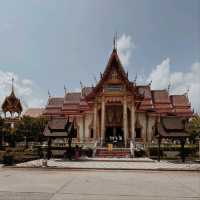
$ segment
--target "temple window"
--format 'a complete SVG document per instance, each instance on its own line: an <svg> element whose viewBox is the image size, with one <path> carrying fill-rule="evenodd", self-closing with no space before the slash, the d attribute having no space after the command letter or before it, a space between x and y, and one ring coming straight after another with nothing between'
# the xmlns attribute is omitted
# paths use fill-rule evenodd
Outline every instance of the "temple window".
<svg viewBox="0 0 200 200"><path fill-rule="evenodd" d="M113 71L112 76L111 74L111 79L114 80L116 80L118 77L118 75L116 71Z"/></svg>

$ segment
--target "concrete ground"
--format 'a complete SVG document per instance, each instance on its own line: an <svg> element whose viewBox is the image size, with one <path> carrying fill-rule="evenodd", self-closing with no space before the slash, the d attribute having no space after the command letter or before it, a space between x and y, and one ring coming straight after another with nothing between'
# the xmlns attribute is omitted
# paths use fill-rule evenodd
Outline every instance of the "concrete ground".
<svg viewBox="0 0 200 200"><path fill-rule="evenodd" d="M92 170L88 171L87 170L77 171L62 170L30 169L16 169L0 168L0 200L80 200L125 200L200 200L200 172L169 172L147 171L106 171L100 170L96 171Z"/></svg>

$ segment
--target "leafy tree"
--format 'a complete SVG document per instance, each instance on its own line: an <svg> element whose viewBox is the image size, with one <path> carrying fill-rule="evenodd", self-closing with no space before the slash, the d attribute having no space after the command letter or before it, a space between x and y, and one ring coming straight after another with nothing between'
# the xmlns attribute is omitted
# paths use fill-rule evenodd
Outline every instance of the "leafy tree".
<svg viewBox="0 0 200 200"><path fill-rule="evenodd" d="M187 127L189 134L190 132L190 138L193 142L194 143L196 142L194 141L198 138L200 138L200 116L197 114L195 114L191 119L189 122L188 127L188 129Z"/></svg>
<svg viewBox="0 0 200 200"><path fill-rule="evenodd" d="M37 118L27 117L29 116L24 116L22 119L17 122L15 127L16 129L16 140L19 141L24 141L26 138L26 142L31 141L37 142L41 142L43 139L43 133L45 126L47 122L47 120L46 119L42 117ZM27 144L26 145L27 147Z"/></svg>
<svg viewBox="0 0 200 200"><path fill-rule="evenodd" d="M11 147L15 147L15 129L11 129L10 124L5 122L7 121L6 120L2 118L0 118L0 146L3 147L3 141L9 143Z"/></svg>

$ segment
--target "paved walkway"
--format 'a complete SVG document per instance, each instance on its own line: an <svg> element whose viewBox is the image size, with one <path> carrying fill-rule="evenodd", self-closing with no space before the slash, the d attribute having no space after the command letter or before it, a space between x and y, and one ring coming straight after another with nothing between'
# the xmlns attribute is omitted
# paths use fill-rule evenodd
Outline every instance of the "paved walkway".
<svg viewBox="0 0 200 200"><path fill-rule="evenodd" d="M80 171L54 170L16 169L0 168L0 200L200 200L200 173L196 172L175 172L145 171Z"/></svg>
<svg viewBox="0 0 200 200"><path fill-rule="evenodd" d="M176 164L165 161L157 162L158 161L150 162L130 162L120 160L120 161L109 162L107 161L67 161L60 159L52 159L48 161L48 167L55 168L62 168L83 169L105 169L126 170L134 170L138 169L143 170L196 170L200 171L200 164ZM37 160L28 162L25 163L17 164L17 167L42 167L42 164L43 160Z"/></svg>

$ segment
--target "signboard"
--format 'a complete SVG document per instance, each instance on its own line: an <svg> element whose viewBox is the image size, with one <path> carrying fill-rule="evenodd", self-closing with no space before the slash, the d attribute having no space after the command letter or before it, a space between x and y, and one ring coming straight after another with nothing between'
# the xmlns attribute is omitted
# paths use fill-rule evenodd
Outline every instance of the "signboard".
<svg viewBox="0 0 200 200"><path fill-rule="evenodd" d="M123 85L115 84L110 84L106 86L105 87L105 91L108 92L118 92L123 91Z"/></svg>

